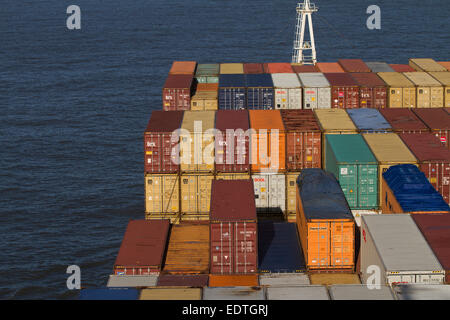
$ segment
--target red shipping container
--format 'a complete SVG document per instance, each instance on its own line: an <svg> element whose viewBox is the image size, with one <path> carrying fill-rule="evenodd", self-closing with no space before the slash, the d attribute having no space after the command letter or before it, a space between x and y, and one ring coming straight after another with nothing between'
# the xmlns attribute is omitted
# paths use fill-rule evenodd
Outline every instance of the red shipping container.
<svg viewBox="0 0 450 320"><path fill-rule="evenodd" d="M190 100L192 93L194 89L194 79L192 75L169 75L166 80L166 81L162 90L163 102L163 110L165 111L186 110L190 110Z"/></svg>
<svg viewBox="0 0 450 320"><path fill-rule="evenodd" d="M259 74L264 73L263 66L261 63L244 63L243 66L245 75L246 74Z"/></svg>
<svg viewBox="0 0 450 320"><path fill-rule="evenodd" d="M174 153L176 145L179 143L179 139L172 140L172 136L173 132L181 127L184 111L153 111L144 134L145 173L174 173L178 172L180 168L179 164L179 153Z"/></svg>
<svg viewBox="0 0 450 320"><path fill-rule="evenodd" d="M159 275L157 285L160 286L171 286L194 287L204 287L208 286L209 275L206 274L202 275L185 275L187 274L180 275L164 274Z"/></svg>
<svg viewBox="0 0 450 320"><path fill-rule="evenodd" d="M374 108L381 109L387 107L387 86L375 73L365 72L359 73L351 73L352 78L356 81L360 88L360 108Z"/></svg>
<svg viewBox="0 0 450 320"><path fill-rule="evenodd" d="M215 168L216 172L250 172L249 155L249 135L247 134L249 129L249 116L247 110L218 110L216 113L215 128L221 132L221 135L217 135L215 138ZM227 129L230 129L234 131L233 135L228 136Z"/></svg>
<svg viewBox="0 0 450 320"><path fill-rule="evenodd" d="M267 66L268 73L294 73L294 72L290 63L268 63Z"/></svg>
<svg viewBox="0 0 450 320"><path fill-rule="evenodd" d="M212 184L211 199L210 224L211 254L210 262L212 274L252 274L257 273L257 263L258 261L256 209L254 197L253 180L213 180Z"/></svg>
<svg viewBox="0 0 450 320"><path fill-rule="evenodd" d="M412 111L420 118L436 137L440 139L441 143L449 149L450 149L449 139L450 137L450 115L442 108L417 108Z"/></svg>
<svg viewBox="0 0 450 320"><path fill-rule="evenodd" d="M430 133L429 129L416 115L411 109L401 108L387 108L379 110L383 116L389 123L393 129L394 132L399 133Z"/></svg>
<svg viewBox="0 0 450 320"><path fill-rule="evenodd" d="M446 276L445 281L446 284L450 284L450 214L413 214L412 217L421 232L445 271Z"/></svg>
<svg viewBox="0 0 450 320"><path fill-rule="evenodd" d="M331 104L332 108L338 108L342 109L353 108L359 108L359 104L360 100L359 95L359 88L357 82L347 73L324 73L324 75L327 79L331 86Z"/></svg>
<svg viewBox="0 0 450 320"><path fill-rule="evenodd" d="M417 134L398 134L418 160L419 164L419 168L426 176L435 189L441 194L446 202L449 203L450 197L450 150L443 146L438 138L436 138L434 134L429 133Z"/></svg>
<svg viewBox="0 0 450 320"><path fill-rule="evenodd" d="M405 64L389 64L390 67L396 72L416 72L416 70L410 66Z"/></svg>
<svg viewBox="0 0 450 320"><path fill-rule="evenodd" d="M357 73L363 72L368 73L366 72L371 72L370 68L360 59L339 59L338 62L341 66L346 72Z"/></svg>
<svg viewBox="0 0 450 320"><path fill-rule="evenodd" d="M285 127L286 145L286 168L290 171L299 171L305 168L321 168L321 130L312 110L279 110Z"/></svg>
<svg viewBox="0 0 450 320"><path fill-rule="evenodd" d="M161 270L163 262L163 257L166 247L169 229L169 220L131 220L128 225L121 244L118 255L114 264L114 275L144 275L159 274Z"/></svg>
<svg viewBox="0 0 450 320"><path fill-rule="evenodd" d="M450 108L444 108L445 111L449 114L450 114Z"/></svg>
<svg viewBox="0 0 450 320"><path fill-rule="evenodd" d="M292 68L294 71L294 73L317 73L322 72L314 65L296 65L292 64Z"/></svg>

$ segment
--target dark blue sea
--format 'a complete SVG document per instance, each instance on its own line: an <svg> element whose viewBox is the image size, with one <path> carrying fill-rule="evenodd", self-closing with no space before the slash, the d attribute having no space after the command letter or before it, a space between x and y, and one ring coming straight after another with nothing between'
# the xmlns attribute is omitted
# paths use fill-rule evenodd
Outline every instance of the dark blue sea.
<svg viewBox="0 0 450 320"><path fill-rule="evenodd" d="M290 62L294 35L296 1L178 0L126 1L2 0L0 9L0 299L76 299L79 291L66 288L66 268L70 265L80 265L82 287L97 287L106 285L128 221L144 217L143 133L151 111L161 109L161 88L173 60L195 60L199 62ZM450 2L446 0L420 1L405 0L389 1L344 0L340 1L315 1L320 8L314 19L318 61L335 61L340 58L361 58L367 61L386 61L392 63L408 63L408 57L428 57L444 61L450 60ZM66 26L66 8L73 3L81 7L81 30L68 30ZM366 9L372 3L381 7L381 30L368 30Z"/></svg>

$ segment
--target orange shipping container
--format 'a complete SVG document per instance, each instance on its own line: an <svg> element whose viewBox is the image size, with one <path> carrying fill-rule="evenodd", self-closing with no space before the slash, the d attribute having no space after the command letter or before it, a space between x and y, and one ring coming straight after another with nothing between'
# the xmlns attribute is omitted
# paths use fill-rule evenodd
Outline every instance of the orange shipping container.
<svg viewBox="0 0 450 320"><path fill-rule="evenodd" d="M450 71L450 61L445 61L447 62L438 62L439 64L443 66L449 71Z"/></svg>
<svg viewBox="0 0 450 320"><path fill-rule="evenodd" d="M163 268L163 272L171 274L205 274L209 273L209 226L206 224L181 224L172 226L172 228L169 239L165 263Z"/></svg>
<svg viewBox="0 0 450 320"><path fill-rule="evenodd" d="M217 83L199 83L197 86L197 92L204 91L211 91L218 92L219 84Z"/></svg>
<svg viewBox="0 0 450 320"><path fill-rule="evenodd" d="M277 172L285 170L285 131L281 115L279 110L249 110L250 126L252 130L251 139L251 170L254 172L270 171ZM278 140L278 141L272 139L272 137ZM275 136L278 132L278 137Z"/></svg>
<svg viewBox="0 0 450 320"><path fill-rule="evenodd" d="M196 70L197 62L193 61L174 61L170 70L169 74L185 74L194 75Z"/></svg>
<svg viewBox="0 0 450 320"><path fill-rule="evenodd" d="M294 72L290 63L267 63L268 74L269 73L271 74L276 73L294 73Z"/></svg>
<svg viewBox="0 0 450 320"><path fill-rule="evenodd" d="M345 73L344 69L336 62L325 62L321 63L317 63L316 65L320 72L325 73Z"/></svg>
<svg viewBox="0 0 450 320"><path fill-rule="evenodd" d="M250 275L216 275L210 274L209 279L209 287L235 287L242 286L251 287L255 287L259 285L258 274Z"/></svg>

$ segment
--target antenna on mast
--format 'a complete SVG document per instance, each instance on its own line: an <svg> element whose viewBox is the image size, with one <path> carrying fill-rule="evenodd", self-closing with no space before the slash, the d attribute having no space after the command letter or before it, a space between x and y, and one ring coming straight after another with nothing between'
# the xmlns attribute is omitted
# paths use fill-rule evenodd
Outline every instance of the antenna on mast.
<svg viewBox="0 0 450 320"><path fill-rule="evenodd" d="M297 14L297 19L293 49L292 63L309 64L315 65L317 61L316 56L315 43L314 38L314 34L311 14L318 11L318 7L315 6L315 4L311 4L309 0L304 0L304 3L298 3L296 8ZM306 20L308 19L309 27L310 39L309 41L305 40L305 34ZM306 55L304 51L310 51L310 55Z"/></svg>

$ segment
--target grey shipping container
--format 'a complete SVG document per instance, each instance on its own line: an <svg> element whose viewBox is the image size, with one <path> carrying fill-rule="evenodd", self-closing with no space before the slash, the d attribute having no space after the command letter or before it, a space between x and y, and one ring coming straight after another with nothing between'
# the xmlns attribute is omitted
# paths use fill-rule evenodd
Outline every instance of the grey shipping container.
<svg viewBox="0 0 450 320"><path fill-rule="evenodd" d="M326 78L322 73L299 73L298 75L303 88L303 109L327 109L331 108L331 88L330 84Z"/></svg>
<svg viewBox="0 0 450 320"><path fill-rule="evenodd" d="M261 286L299 286L310 285L310 281L307 274L297 273L271 273L267 274L261 274L259 277L259 282Z"/></svg>
<svg viewBox="0 0 450 320"><path fill-rule="evenodd" d="M360 262L361 268L361 278L363 283L380 284L411 283L434 284L441 284L444 282L445 272L412 218L409 214L384 214L371 216L362 216L361 231ZM378 279L373 275L378 271L381 273Z"/></svg>
<svg viewBox="0 0 450 320"><path fill-rule="evenodd" d="M383 72L395 72L395 70L390 67L389 64L388 64L384 62L366 62L366 65L372 70L370 71L374 73Z"/></svg>
<svg viewBox="0 0 450 320"><path fill-rule="evenodd" d="M298 286L268 287L266 290L266 294L267 300L330 300L330 298L326 287L319 285L311 285L307 286Z"/></svg>
<svg viewBox="0 0 450 320"><path fill-rule="evenodd" d="M295 73L275 73L271 75L274 86L275 98L275 109L302 109L302 90L300 81Z"/></svg>
<svg viewBox="0 0 450 320"><path fill-rule="evenodd" d="M134 275L110 275L108 280L107 287L149 287L157 285L158 277L157 275L148 275L142 276L138 275L132 276Z"/></svg>
<svg viewBox="0 0 450 320"><path fill-rule="evenodd" d="M396 300L390 286L382 285L377 288L370 288L366 285L356 285L350 284L348 285L330 285L329 290L331 300Z"/></svg>
<svg viewBox="0 0 450 320"><path fill-rule="evenodd" d="M203 290L203 300L265 300L265 289L258 287L205 287Z"/></svg>
<svg viewBox="0 0 450 320"><path fill-rule="evenodd" d="M435 285L413 284L400 284L393 287L393 289L398 300L450 300L450 285Z"/></svg>
<svg viewBox="0 0 450 320"><path fill-rule="evenodd" d="M285 185L285 174L253 174L252 177L254 183L255 199L256 207L258 213L267 214L280 214L284 212L286 204Z"/></svg>

